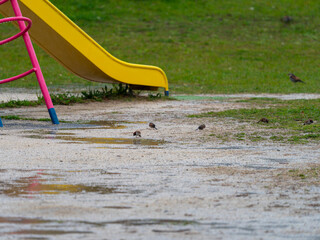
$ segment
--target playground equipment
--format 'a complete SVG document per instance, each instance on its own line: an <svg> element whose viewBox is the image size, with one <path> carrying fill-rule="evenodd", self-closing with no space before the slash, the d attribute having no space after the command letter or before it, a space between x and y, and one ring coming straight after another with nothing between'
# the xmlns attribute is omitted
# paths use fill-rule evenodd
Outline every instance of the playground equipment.
<svg viewBox="0 0 320 240"><path fill-rule="evenodd" d="M28 24L29 29L23 28L24 33L19 34L23 36L29 33L32 39L42 48L66 68L75 74L85 79L92 81L108 83L122 83L129 84L133 89L154 90L161 88L165 88L165 95L169 95L167 78L163 70L158 67L128 63L117 59L104 49L74 23L67 17L48 0L19 0L19 4L24 16L32 20L32 29ZM9 3L17 2L17 0L0 0L0 13L6 16L11 16L15 14L17 18L23 15L16 15ZM25 19L16 20L21 26L25 21L30 22ZM4 18L1 22L5 22Z"/></svg>
<svg viewBox="0 0 320 240"><path fill-rule="evenodd" d="M0 84L10 82L26 76L32 73L35 73L47 107L50 116L53 124L59 124L59 122L49 93L38 61L31 41L28 32L31 26L31 21L29 18L23 17L17 1L18 0L10 0L11 2L12 8L16 17L12 17L0 19L0 24L6 22L17 21L20 29L19 33L13 36L6 39L0 41L0 45L7 43L16 39L21 36L23 37L33 68L23 73L16 76L1 80ZM0 5L2 5L9 0L1 0ZM2 122L0 117L0 127L4 127L3 126ZM29 24L26 26L25 21Z"/></svg>

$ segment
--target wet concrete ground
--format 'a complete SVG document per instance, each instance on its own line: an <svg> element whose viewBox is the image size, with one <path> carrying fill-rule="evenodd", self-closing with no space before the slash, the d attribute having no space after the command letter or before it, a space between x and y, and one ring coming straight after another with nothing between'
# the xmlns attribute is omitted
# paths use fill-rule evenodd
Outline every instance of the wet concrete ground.
<svg viewBox="0 0 320 240"><path fill-rule="evenodd" d="M47 122L3 120L4 126L0 133L0 238L5 239L320 239L320 177L300 179L290 175L292 169L308 169L319 166L320 149L317 143L302 145L293 145L269 142L258 143L233 141L229 142L211 141L210 134L235 126L227 122L217 122L211 119L202 119L207 127L202 131L195 131L200 120L187 118L187 114L225 108L240 107L225 101L209 100L205 102L196 101L135 102L113 102L56 107L59 118L73 122L54 126ZM46 110L41 107L4 110L1 115L8 113L31 117L46 117ZM155 122L159 130L148 129L149 120ZM131 136L134 130L141 130L142 138Z"/></svg>

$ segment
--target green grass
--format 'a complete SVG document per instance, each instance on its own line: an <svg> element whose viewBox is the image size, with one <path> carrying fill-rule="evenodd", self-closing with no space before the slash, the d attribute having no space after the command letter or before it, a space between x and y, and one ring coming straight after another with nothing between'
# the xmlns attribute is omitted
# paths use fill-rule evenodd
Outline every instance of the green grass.
<svg viewBox="0 0 320 240"><path fill-rule="evenodd" d="M162 98L162 94L159 93L155 94L149 94L148 97L140 97L131 89L129 85L125 85L119 84L118 86L114 84L113 88L108 89L107 85L100 89L90 89L86 91L83 91L79 94L68 92L63 93L51 94L51 100L54 105L68 105L76 103L81 103L91 101L100 101L114 99L130 99L128 100L135 99L146 99L150 101L160 100L164 99L165 100L171 100L174 98ZM33 101L27 100L11 100L7 102L0 102L0 108L18 108L24 106L35 106L45 104L44 97L42 96L38 96L38 99Z"/></svg>
<svg viewBox="0 0 320 240"><path fill-rule="evenodd" d="M24 120L39 121L51 121L51 119L47 118L38 118L40 119L30 118L23 117L16 115L4 115L6 116L1 116L2 119L13 120ZM61 121L64 122L66 121Z"/></svg>
<svg viewBox="0 0 320 240"><path fill-rule="evenodd" d="M319 166L315 166L307 169L292 169L288 171L288 175L294 178L303 180L306 179L315 179L319 180L320 172L320 168Z"/></svg>
<svg viewBox="0 0 320 240"><path fill-rule="evenodd" d="M39 101L20 100L11 100L7 102L1 102L0 104L0 108L16 108L24 106L36 106L41 104L41 101L37 100Z"/></svg>
<svg viewBox="0 0 320 240"><path fill-rule="evenodd" d="M318 54L320 33L320 16L318 12L320 8L320 2L313 0L245 0L241 1L235 0L155 0L151 1L135 0L90 0L52 0L60 9L114 56L128 62L156 65L164 69L168 77L171 92L184 93L234 93L253 92L286 93L303 92L318 93L320 88L318 65ZM7 45L0 46L0 79L20 73L31 67L21 38ZM35 47L49 88L60 86L70 88L74 86L97 85L70 74L40 49ZM34 76L29 76L23 79L4 85L12 87L38 87ZM0 24L0 39L13 34L16 30L9 24ZM293 84L288 79L287 72L293 72L307 83L305 84ZM287 25L279 20L285 15L293 16L293 22Z"/></svg>
<svg viewBox="0 0 320 240"><path fill-rule="evenodd" d="M273 99L269 101L273 105L267 106L262 103L268 100L252 99L247 101L253 103L254 107L252 108L234 109L218 112L210 112L194 115L190 115L190 117L202 118L205 117L220 119L220 118L233 120L241 122L246 122L258 129L267 130L267 133L263 132L250 133L249 131L244 133L242 128L240 132L232 133L235 140L244 140L247 136L249 140L256 141L269 139L273 141L283 141L295 143L305 143L313 140L320 141L320 99L310 100L295 100L285 101ZM310 125L304 125L304 120L311 119L315 122ZM262 123L258 121L264 117L268 119L270 123Z"/></svg>
<svg viewBox="0 0 320 240"><path fill-rule="evenodd" d="M10 120L22 120L33 121L48 122L53 121L49 118L33 118L23 117L16 115L5 115L0 117L3 119ZM67 121L61 120L58 122L65 123L72 123L71 121Z"/></svg>

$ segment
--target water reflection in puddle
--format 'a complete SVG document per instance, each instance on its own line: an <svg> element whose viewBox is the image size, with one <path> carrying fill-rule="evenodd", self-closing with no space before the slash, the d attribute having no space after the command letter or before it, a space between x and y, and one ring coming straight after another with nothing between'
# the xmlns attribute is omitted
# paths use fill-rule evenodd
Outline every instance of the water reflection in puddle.
<svg viewBox="0 0 320 240"><path fill-rule="evenodd" d="M45 220L34 218L29 218L11 217L0 217L0 221L1 225L3 223L23 224L37 224L48 223L52 221Z"/></svg>
<svg viewBox="0 0 320 240"><path fill-rule="evenodd" d="M0 193L5 194L9 196L15 197L19 197L24 195L41 194L51 194L72 193L88 193L92 192L100 194L104 194L117 193L114 188L109 188L102 186L88 186L80 184L73 185L71 184L44 184L40 181L36 182L14 185L16 184L8 184L5 190L1 190Z"/></svg>
<svg viewBox="0 0 320 240"><path fill-rule="evenodd" d="M167 143L166 141L162 140L147 139L139 138L112 138L90 137L81 137L73 136L76 134L70 133L58 133L50 134L50 132L42 132L38 134L29 135L25 136L29 138L42 139L56 139L61 140L68 141L68 143L72 143L97 144L120 145L131 145L152 146L158 146Z"/></svg>
<svg viewBox="0 0 320 240"><path fill-rule="evenodd" d="M33 196L46 195L69 194L90 193L103 194L124 193L123 191L119 191L116 187L108 187L103 185L99 185L73 184L66 183L66 175L67 171L60 173L45 172L44 170L28 170L23 171L33 175L25 177L21 177L11 182L2 182L0 189L0 194L4 194L11 197L25 197L32 198ZM100 174L108 174L108 172L104 172L102 173L100 169ZM118 174L116 173L109 173L111 174Z"/></svg>

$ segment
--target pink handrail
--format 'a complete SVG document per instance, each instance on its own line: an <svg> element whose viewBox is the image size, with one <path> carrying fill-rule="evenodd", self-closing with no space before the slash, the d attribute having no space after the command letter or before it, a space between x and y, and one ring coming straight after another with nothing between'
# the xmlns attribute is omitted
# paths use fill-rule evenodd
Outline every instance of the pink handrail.
<svg viewBox="0 0 320 240"><path fill-rule="evenodd" d="M24 21L28 22L28 25L21 31L15 35L8 38L0 41L0 45L6 44L7 43L16 39L24 34L30 29L32 22L30 19L25 17L20 16L18 17L12 17L1 19L0 20L0 24L5 22L18 21ZM34 69L33 67L32 69L25 72L16 76L5 79L0 80L0 84L1 84L13 81L26 76L36 71L35 67ZM0 2L0 6L3 3L5 2Z"/></svg>
<svg viewBox="0 0 320 240"><path fill-rule="evenodd" d="M32 23L30 19L25 17L10 17L8 18L0 19L0 24L5 22L18 21L24 21L28 22L28 25L21 31L15 35L8 38L0 41L0 45L2 45L14 40L26 33L30 28ZM1 1L0 3L1 5Z"/></svg>
<svg viewBox="0 0 320 240"><path fill-rule="evenodd" d="M16 76L1 80L0 79L0 84L6 83L9 82L16 80L20 78L22 78L36 71L36 69L34 68L31 69L21 74L17 75Z"/></svg>

